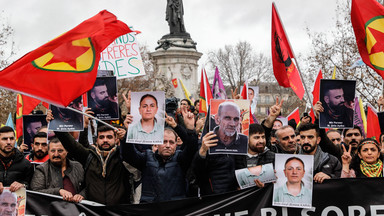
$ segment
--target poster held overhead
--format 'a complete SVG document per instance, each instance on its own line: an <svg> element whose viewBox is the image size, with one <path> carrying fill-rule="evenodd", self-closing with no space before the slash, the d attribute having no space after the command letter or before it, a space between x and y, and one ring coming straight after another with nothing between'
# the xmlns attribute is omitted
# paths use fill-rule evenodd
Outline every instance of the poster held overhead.
<svg viewBox="0 0 384 216"><path fill-rule="evenodd" d="M147 144L151 145L156 144L163 144L164 136L165 109L165 93L161 91L156 92L131 92L131 114L133 117L133 121L128 127L127 138L126 143Z"/></svg>
<svg viewBox="0 0 384 216"><path fill-rule="evenodd" d="M346 128L353 128L354 118L354 109L353 102L354 104L355 95L356 81L350 80L328 80L322 79L320 82L320 101L324 109L324 112L320 112L319 120L320 122L320 128L337 128L341 129Z"/></svg>

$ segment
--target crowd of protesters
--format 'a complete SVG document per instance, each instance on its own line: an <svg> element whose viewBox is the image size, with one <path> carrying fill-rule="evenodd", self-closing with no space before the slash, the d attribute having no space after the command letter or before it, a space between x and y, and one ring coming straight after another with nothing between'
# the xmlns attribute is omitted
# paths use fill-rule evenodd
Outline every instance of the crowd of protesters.
<svg viewBox="0 0 384 216"><path fill-rule="evenodd" d="M189 197L228 192L239 189L234 170L275 162L275 153L314 155L313 181L317 183L326 183L328 179L363 177L383 177L382 144L371 138L364 138L361 127L355 126L351 129L338 130L334 129L327 130L319 129L319 114L324 111L321 102L315 103L314 110L316 119L312 120L309 116L302 117L300 123L290 121L288 125L283 125L278 119L284 102L276 97L276 103L270 107L268 116L264 119L258 119L261 124L255 123L249 126L248 152L244 155L222 154L210 154L208 150L224 140L208 130L205 124L211 118L201 116L187 99L183 99L174 117L166 115L164 133L164 144L145 148L126 142L127 130L132 121L132 116L128 113L120 125L113 125L119 130L103 125L99 126L92 145L88 140L89 117L85 117L84 130L79 133L55 132L55 137L48 142L47 128L43 127L34 135L30 153L24 155L25 145L21 142L15 147L16 140L14 130L7 126L0 127L0 194L6 186L12 193L23 187L32 190L61 196L65 201L78 202L84 199L107 205L113 205L135 203L149 203L180 199ZM130 110L130 97L124 97L126 107ZM47 113L47 122L53 119L52 113L49 109ZM263 183L255 179L256 187L264 187ZM87 108L87 114L94 114ZM230 117L227 121L237 121ZM233 95L237 100L240 95ZM193 104L198 106L198 101ZM380 136L381 142L384 136Z"/></svg>

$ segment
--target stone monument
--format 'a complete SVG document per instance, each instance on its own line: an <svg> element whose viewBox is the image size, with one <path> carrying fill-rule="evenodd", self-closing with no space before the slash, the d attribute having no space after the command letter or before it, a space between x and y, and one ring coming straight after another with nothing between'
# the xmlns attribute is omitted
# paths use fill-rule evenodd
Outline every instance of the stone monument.
<svg viewBox="0 0 384 216"><path fill-rule="evenodd" d="M179 79L181 79L186 87L194 97L196 100L198 96L195 93L200 86L198 84L198 61L202 55L202 53L198 52L196 48L196 43L191 39L190 34L186 32L183 19L184 11L182 0L167 0L166 17L170 30L170 33L163 36L158 42L158 46L156 47L156 51L151 53L151 56L154 61L154 73L156 90L160 90L165 91L166 97L170 97L174 96L178 98L185 98L184 92L182 90ZM178 78L178 86L176 90L173 86L172 81L173 78Z"/></svg>

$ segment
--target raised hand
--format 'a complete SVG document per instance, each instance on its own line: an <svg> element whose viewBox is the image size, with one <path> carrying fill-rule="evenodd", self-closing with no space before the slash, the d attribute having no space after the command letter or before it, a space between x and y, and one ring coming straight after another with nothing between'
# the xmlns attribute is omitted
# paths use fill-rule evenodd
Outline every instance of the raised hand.
<svg viewBox="0 0 384 216"><path fill-rule="evenodd" d="M193 113L189 112L188 110L182 109L181 112L182 110L182 114L184 122L184 123L187 129L192 130L195 128L195 120L194 116L195 117Z"/></svg>
<svg viewBox="0 0 384 216"><path fill-rule="evenodd" d="M343 150L343 155L341 157L343 165L348 165L350 164L352 159L351 152L352 147L349 147L348 151L346 150L345 145L341 145Z"/></svg>
<svg viewBox="0 0 384 216"><path fill-rule="evenodd" d="M125 102L125 106L127 107L128 112L130 112L131 104L131 91L129 90L126 97L125 94L122 94L123 98Z"/></svg>
<svg viewBox="0 0 384 216"><path fill-rule="evenodd" d="M241 95L239 94L237 94L237 92L238 88L236 87L234 91L231 89L232 99L242 99Z"/></svg>
<svg viewBox="0 0 384 216"><path fill-rule="evenodd" d="M269 109L270 113L269 115L273 116L274 117L280 116L278 115L280 114L283 103L283 98L280 102L279 104L279 99L280 98L276 97L276 101L274 105Z"/></svg>
<svg viewBox="0 0 384 216"><path fill-rule="evenodd" d="M177 124L174 118L165 114L165 121L170 127L175 128L176 128Z"/></svg>
<svg viewBox="0 0 384 216"><path fill-rule="evenodd" d="M321 102L319 101L318 100L314 106L313 105L314 113L317 120L319 117L320 112L324 112L324 109Z"/></svg>
<svg viewBox="0 0 384 216"><path fill-rule="evenodd" d="M217 135L213 132L211 131L204 136L202 140L202 144L199 151L200 156L205 157L209 148L215 146L217 146L218 139L214 139Z"/></svg>
<svg viewBox="0 0 384 216"><path fill-rule="evenodd" d="M124 119L124 124L125 128L128 128L129 124L131 124L133 120L133 116L129 114L127 114L125 121Z"/></svg>

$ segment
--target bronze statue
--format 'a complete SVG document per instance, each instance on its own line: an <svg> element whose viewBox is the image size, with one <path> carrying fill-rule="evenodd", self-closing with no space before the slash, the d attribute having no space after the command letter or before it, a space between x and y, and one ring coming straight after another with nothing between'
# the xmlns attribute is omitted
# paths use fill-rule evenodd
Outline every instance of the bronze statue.
<svg viewBox="0 0 384 216"><path fill-rule="evenodd" d="M184 13L183 4L182 0L167 0L166 17L166 21L167 21L170 28L170 34L179 34L186 33L183 18Z"/></svg>

